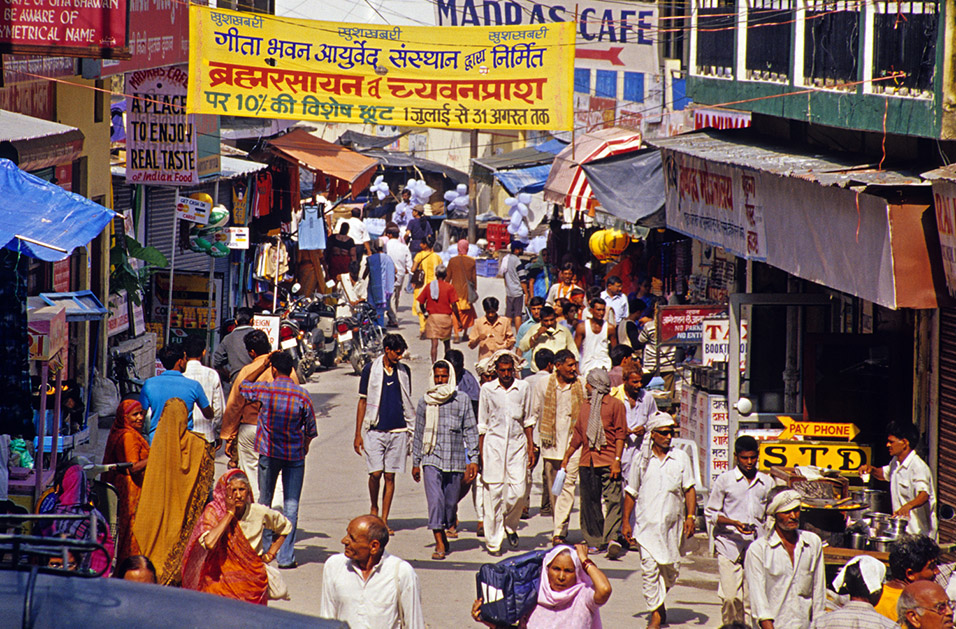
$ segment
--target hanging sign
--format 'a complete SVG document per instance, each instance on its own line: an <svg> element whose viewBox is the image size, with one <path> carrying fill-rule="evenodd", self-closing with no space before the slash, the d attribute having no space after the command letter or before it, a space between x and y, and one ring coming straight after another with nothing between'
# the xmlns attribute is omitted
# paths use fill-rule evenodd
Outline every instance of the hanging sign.
<svg viewBox="0 0 956 629"><path fill-rule="evenodd" d="M809 422L799 421L793 418L785 416L776 417L784 426L784 431L780 433L777 439L782 440L789 440L799 436L810 439L844 439L851 441L859 434L860 430L854 423Z"/></svg>
<svg viewBox="0 0 956 629"><path fill-rule="evenodd" d="M730 330L729 319L706 319L702 321L702 365L707 366L712 366L716 363L726 363L730 361L729 344L729 334ZM749 325L747 320L740 320L740 371L745 372L749 337Z"/></svg>
<svg viewBox="0 0 956 629"><path fill-rule="evenodd" d="M279 337L280 317L277 315L254 315L252 322L252 328L264 331L269 339L270 347L274 349L278 348Z"/></svg>
<svg viewBox="0 0 956 629"><path fill-rule="evenodd" d="M507 129L568 130L572 127L574 24L568 22L519 26L452 28L444 27L374 26L282 18L190 5L190 84L187 110L191 113L292 119L325 122L459 129Z"/></svg>
<svg viewBox="0 0 956 629"><path fill-rule="evenodd" d="M14 53L95 58L130 58L127 47L127 0L6 0L0 13L0 53Z"/></svg>
<svg viewBox="0 0 956 629"><path fill-rule="evenodd" d="M224 244L230 249L249 249L249 227L227 227L214 235L216 241Z"/></svg>
<svg viewBox="0 0 956 629"><path fill-rule="evenodd" d="M673 306L660 306L659 336L661 345L680 344L699 344L703 338L703 322L706 318L717 315L726 315L727 307L720 305L673 305Z"/></svg>
<svg viewBox="0 0 956 629"><path fill-rule="evenodd" d="M763 471L773 467L814 466L837 471L844 474L856 472L862 465L871 462L871 449L867 446L862 446L852 443L800 441L781 442L773 441L761 441L759 445L759 466Z"/></svg>
<svg viewBox="0 0 956 629"><path fill-rule="evenodd" d="M210 203L188 197L178 196L175 210L177 218L191 222L205 225L208 224L212 207Z"/></svg>
<svg viewBox="0 0 956 629"><path fill-rule="evenodd" d="M956 184L950 181L939 179L932 182L936 220L939 237L944 273L948 292L951 296L956 297Z"/></svg>

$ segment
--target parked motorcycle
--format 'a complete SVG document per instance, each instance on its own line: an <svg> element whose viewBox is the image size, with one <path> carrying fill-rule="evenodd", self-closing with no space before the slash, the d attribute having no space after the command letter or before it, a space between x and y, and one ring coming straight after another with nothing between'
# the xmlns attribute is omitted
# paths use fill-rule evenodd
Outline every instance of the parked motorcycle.
<svg viewBox="0 0 956 629"><path fill-rule="evenodd" d="M321 368L331 368L334 364L338 346L335 322L335 309L326 303L326 297L302 297L293 302L283 314L283 320L280 326L280 347L296 352L300 377L307 378Z"/></svg>
<svg viewBox="0 0 956 629"><path fill-rule="evenodd" d="M377 324L377 313L374 307L366 301L361 301L351 306L346 302L340 304L337 312L339 316L336 321L339 342L344 354L349 361L356 375L360 374L365 365L373 360L383 352L382 342L384 337L384 329ZM347 316L343 316L346 309L350 311Z"/></svg>

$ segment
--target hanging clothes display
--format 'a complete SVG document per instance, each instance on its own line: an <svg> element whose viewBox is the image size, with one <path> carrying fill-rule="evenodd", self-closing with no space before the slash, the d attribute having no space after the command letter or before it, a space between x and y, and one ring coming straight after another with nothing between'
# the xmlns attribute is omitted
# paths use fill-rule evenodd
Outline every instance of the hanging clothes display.
<svg viewBox="0 0 956 629"><path fill-rule="evenodd" d="M246 180L235 180L232 186L232 224L235 226L243 226L247 224L248 218L248 205L249 193Z"/></svg>
<svg viewBox="0 0 956 629"><path fill-rule="evenodd" d="M298 246L299 250L324 250L326 247L326 241L325 222L318 207L313 205L307 205L303 207L302 218L298 225Z"/></svg>
<svg viewBox="0 0 956 629"><path fill-rule="evenodd" d="M264 279L268 281L275 281L277 277L276 270L278 267L278 279L281 280L284 275L288 272L290 259L288 251L283 243L277 244L269 242L259 245L256 258L255 275L260 279ZM278 246L278 254L276 249Z"/></svg>
<svg viewBox="0 0 956 629"><path fill-rule="evenodd" d="M261 218L269 215L271 211L273 201L272 186L272 174L268 171L262 171L257 174L256 179L256 200L252 218Z"/></svg>

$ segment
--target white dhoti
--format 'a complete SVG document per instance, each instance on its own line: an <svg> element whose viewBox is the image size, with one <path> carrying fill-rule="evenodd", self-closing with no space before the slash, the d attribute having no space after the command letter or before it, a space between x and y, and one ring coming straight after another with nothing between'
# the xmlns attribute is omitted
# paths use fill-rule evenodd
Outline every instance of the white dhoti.
<svg viewBox="0 0 956 629"><path fill-rule="evenodd" d="M654 611L661 607L664 603L667 591L673 586L679 576L679 564L658 564L651 554L642 547L640 551L642 578L642 591L649 611Z"/></svg>
<svg viewBox="0 0 956 629"><path fill-rule="evenodd" d="M485 483L483 489L484 506L483 521L487 549L493 553L500 549L507 533L512 533L517 530L524 504L525 484L525 476L523 472L518 478L510 478L502 483Z"/></svg>
<svg viewBox="0 0 956 629"><path fill-rule="evenodd" d="M472 484L472 495L474 507L477 515L477 520L484 525L484 494L483 483L480 472Z"/></svg>

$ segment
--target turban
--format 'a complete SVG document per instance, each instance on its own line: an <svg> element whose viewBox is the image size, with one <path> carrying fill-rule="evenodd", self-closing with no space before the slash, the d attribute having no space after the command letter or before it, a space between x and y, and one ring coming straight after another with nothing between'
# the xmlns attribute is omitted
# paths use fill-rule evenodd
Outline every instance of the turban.
<svg viewBox="0 0 956 629"><path fill-rule="evenodd" d="M676 426L676 422L672 416L666 412L658 411L649 417L645 426L646 430L650 432L651 431L670 426Z"/></svg>
<svg viewBox="0 0 956 629"><path fill-rule="evenodd" d="M458 255L462 255L463 256L468 254L469 248L469 244L467 239L460 239L457 244Z"/></svg>
<svg viewBox="0 0 956 629"><path fill-rule="evenodd" d="M601 409L604 396L610 392L610 381L607 371L603 368L596 368L587 373L586 383L592 387L589 416L587 427L587 436L589 447L595 450L599 450L606 445L606 437L601 416Z"/></svg>
<svg viewBox="0 0 956 629"><path fill-rule="evenodd" d="M843 586L847 569L857 563L864 582L870 594L878 592L882 587L886 572L886 567L880 560L868 555L862 555L853 558L843 566L832 583L836 592L839 593Z"/></svg>
<svg viewBox="0 0 956 629"><path fill-rule="evenodd" d="M767 515L771 516L775 514L790 511L801 506L802 500L800 493L792 489L787 489L774 496L767 507Z"/></svg>

